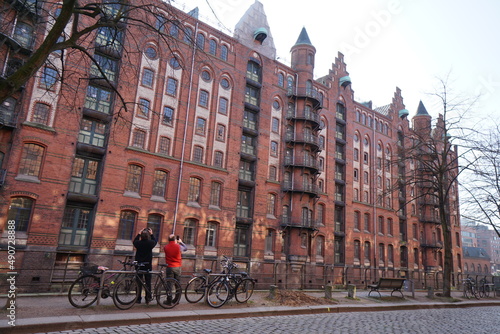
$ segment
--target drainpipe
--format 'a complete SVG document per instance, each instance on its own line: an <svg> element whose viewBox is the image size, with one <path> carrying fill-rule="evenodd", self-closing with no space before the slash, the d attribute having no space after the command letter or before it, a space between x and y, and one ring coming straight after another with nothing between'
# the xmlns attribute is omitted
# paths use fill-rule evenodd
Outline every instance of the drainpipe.
<svg viewBox="0 0 500 334"><path fill-rule="evenodd" d="M182 182L183 174L183 170L185 158L185 150L187 138L187 134L188 118L191 105L191 100L193 85L194 67L195 63L196 47L196 39L198 28L198 22L196 22L193 41L193 49L192 53L190 73L189 78L188 99L186 107L186 115L183 138L181 155L179 167L179 174L177 186L176 198L174 212L172 233L175 234L176 225L179 206L179 200Z"/></svg>

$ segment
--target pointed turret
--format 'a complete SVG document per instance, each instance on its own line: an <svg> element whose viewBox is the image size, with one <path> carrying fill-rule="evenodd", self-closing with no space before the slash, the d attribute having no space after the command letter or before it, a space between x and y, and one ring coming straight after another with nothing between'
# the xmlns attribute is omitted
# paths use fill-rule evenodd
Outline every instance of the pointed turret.
<svg viewBox="0 0 500 334"><path fill-rule="evenodd" d="M420 101L418 106L416 115L413 118L413 126L414 130L420 133L420 135L430 135L431 130L432 126L431 124L432 118L428 113L425 107L422 102L423 101Z"/></svg>
<svg viewBox="0 0 500 334"><path fill-rule="evenodd" d="M306 31L305 27L303 27L295 44L291 49L291 64L292 68L298 72L309 72L312 80L312 74L313 74L315 58L316 49L312 44Z"/></svg>
<svg viewBox="0 0 500 334"><path fill-rule="evenodd" d="M302 44L306 44L312 46L312 44L310 40L306 30L305 27L303 27L297 40L295 44L295 46L301 45Z"/></svg>
<svg viewBox="0 0 500 334"><path fill-rule="evenodd" d="M416 115L420 116L425 115L429 116L429 115L425 107L422 102L423 101L420 101L418 107Z"/></svg>
<svg viewBox="0 0 500 334"><path fill-rule="evenodd" d="M269 58L274 59L276 58L276 49L264 9L263 4L256 0L245 13L235 27L234 36L240 43L252 49Z"/></svg>

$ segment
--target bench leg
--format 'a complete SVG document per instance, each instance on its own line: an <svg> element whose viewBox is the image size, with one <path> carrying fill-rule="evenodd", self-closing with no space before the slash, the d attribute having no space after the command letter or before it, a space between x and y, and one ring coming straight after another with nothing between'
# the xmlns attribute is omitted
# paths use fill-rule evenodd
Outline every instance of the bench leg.
<svg viewBox="0 0 500 334"><path fill-rule="evenodd" d="M392 297L394 292L397 291L402 295L400 296L404 299L405 298L401 290L402 289L393 289L393 291L391 293L391 297Z"/></svg>
<svg viewBox="0 0 500 334"><path fill-rule="evenodd" d="M375 289L371 289L368 295L369 298L371 293L371 292L375 291L379 294L379 298L381 298L381 295L379 291Z"/></svg>

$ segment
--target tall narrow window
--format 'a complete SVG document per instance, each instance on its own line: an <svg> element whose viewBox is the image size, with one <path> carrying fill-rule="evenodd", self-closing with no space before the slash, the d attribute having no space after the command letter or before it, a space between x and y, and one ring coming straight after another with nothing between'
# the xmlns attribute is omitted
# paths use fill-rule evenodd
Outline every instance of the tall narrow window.
<svg viewBox="0 0 500 334"><path fill-rule="evenodd" d="M275 234L275 230L271 229L267 229L266 231L265 242L265 254L268 255L272 255L274 252L274 244Z"/></svg>
<svg viewBox="0 0 500 334"><path fill-rule="evenodd" d="M358 211L354 211L354 229L360 231L360 212Z"/></svg>
<svg viewBox="0 0 500 334"><path fill-rule="evenodd" d="M237 217L247 218L251 218L251 192L248 190L244 189L240 189L238 192L238 200L236 210Z"/></svg>
<svg viewBox="0 0 500 334"><path fill-rule="evenodd" d="M240 257L244 257L248 256L249 230L248 226L242 225L237 225L235 231L235 236L233 252L234 256Z"/></svg>
<svg viewBox="0 0 500 334"><path fill-rule="evenodd" d="M359 262L360 260L360 242L359 240L355 240L354 243L354 259Z"/></svg>
<svg viewBox="0 0 500 334"><path fill-rule="evenodd" d="M193 149L193 162L202 163L203 163L203 159L204 151L203 147L196 145L195 145Z"/></svg>
<svg viewBox="0 0 500 334"><path fill-rule="evenodd" d="M24 175L37 177L39 176L42 160L44 153L44 147L36 144L29 143L24 145L20 163L19 172L20 175Z"/></svg>
<svg viewBox="0 0 500 334"><path fill-rule="evenodd" d="M143 71L142 80L141 82L143 86L149 87L153 87L154 77L154 71L150 70L151 69L144 68Z"/></svg>
<svg viewBox="0 0 500 334"><path fill-rule="evenodd" d="M268 199L267 214L274 217L275 215L276 199L276 195L274 194L268 194Z"/></svg>
<svg viewBox="0 0 500 334"><path fill-rule="evenodd" d="M225 45L221 45L221 59L225 61L229 60L228 59L228 55L229 51L227 46Z"/></svg>
<svg viewBox="0 0 500 334"><path fill-rule="evenodd" d="M76 157L74 161L72 171L70 184L69 191L76 193L94 195L96 194L97 182L97 176L99 161L93 160L86 158L80 157Z"/></svg>
<svg viewBox="0 0 500 334"><path fill-rule="evenodd" d="M88 109L98 111L106 114L110 114L111 108L111 97L112 95L110 91L105 89L93 86L88 86L85 101L84 107Z"/></svg>
<svg viewBox="0 0 500 334"><path fill-rule="evenodd" d="M132 192L139 193L142 179L142 175L143 169L141 166L131 164L131 165L128 166L125 191L129 191Z"/></svg>
<svg viewBox="0 0 500 334"><path fill-rule="evenodd" d="M224 156L223 152L219 151L216 151L214 154L214 166L216 167L223 168L224 166Z"/></svg>
<svg viewBox="0 0 500 334"><path fill-rule="evenodd" d="M212 182L211 185L211 189L210 204L211 206L220 207L221 193L222 186L221 183L217 182Z"/></svg>
<svg viewBox="0 0 500 334"><path fill-rule="evenodd" d="M216 247L217 241L217 228L218 224L214 222L208 222L207 225L205 246L210 247Z"/></svg>
<svg viewBox="0 0 500 334"><path fill-rule="evenodd" d="M163 117L162 122L167 125L171 125L173 124L174 110L172 107L168 106L164 106Z"/></svg>
<svg viewBox="0 0 500 334"><path fill-rule="evenodd" d="M161 197L165 197L166 191L166 187L168 175L167 172L160 170L155 170L153 184L152 195L155 196Z"/></svg>
<svg viewBox="0 0 500 334"><path fill-rule="evenodd" d="M90 208L83 206L72 206L68 205L65 208L58 242L60 246L87 246L89 233L90 232L92 212Z"/></svg>
<svg viewBox="0 0 500 334"><path fill-rule="evenodd" d="M151 104L149 100L141 98L139 101L138 108L138 115L146 118L149 116L150 106Z"/></svg>
<svg viewBox="0 0 500 334"><path fill-rule="evenodd" d="M58 78L58 73L56 69L49 67L45 67L43 70L41 81L40 83L42 87L49 90L53 88L53 87L56 83Z"/></svg>
<svg viewBox="0 0 500 334"><path fill-rule="evenodd" d="M161 226L163 218L161 215L157 214L149 214L148 217L147 228L151 228L156 239L157 240L159 240L161 230Z"/></svg>
<svg viewBox="0 0 500 334"><path fill-rule="evenodd" d="M144 149L145 145L145 142L146 132L142 130L136 129L135 129L133 133L132 144L132 146Z"/></svg>
<svg viewBox="0 0 500 334"><path fill-rule="evenodd" d="M103 147L105 142L105 134L106 126L104 123L94 120L86 118L82 118L80 128L78 139L79 142L95 146Z"/></svg>
<svg viewBox="0 0 500 334"><path fill-rule="evenodd" d="M116 238L120 239L131 240L133 235L135 222L137 217L137 213L132 211L122 211L120 217L118 232L118 237Z"/></svg>
<svg viewBox="0 0 500 334"><path fill-rule="evenodd" d="M198 117L196 123L196 134L205 136L203 135L205 135L206 120L204 118Z"/></svg>
<svg viewBox="0 0 500 334"><path fill-rule="evenodd" d="M166 137L160 137L158 149L158 153L159 153L167 155L169 154L170 146L170 138Z"/></svg>
<svg viewBox="0 0 500 334"><path fill-rule="evenodd" d="M170 77L167 79L166 92L167 94L172 96L176 96L177 94L177 89L178 83L177 79L171 78Z"/></svg>
<svg viewBox="0 0 500 334"><path fill-rule="evenodd" d="M217 42L215 40L211 39L209 42L209 53L212 55L216 56L217 52Z"/></svg>
<svg viewBox="0 0 500 334"><path fill-rule="evenodd" d="M25 197L17 197L12 199L9 208L7 216L7 221L14 221L16 231L25 232L28 230L29 223L31 218L31 214L33 206L33 200L29 198Z"/></svg>
<svg viewBox="0 0 500 334"><path fill-rule="evenodd" d="M200 90L199 95L199 105L203 107L208 108L209 98L209 94L208 92L204 90Z"/></svg>
<svg viewBox="0 0 500 334"><path fill-rule="evenodd" d="M228 109L228 105L229 103L227 99L223 97L220 97L219 100L219 105L218 112L222 114L227 115Z"/></svg>
<svg viewBox="0 0 500 334"><path fill-rule="evenodd" d="M191 219L187 219L184 223L183 238L182 238L184 243L188 245L194 245L195 243L196 233L197 221L194 219L189 218Z"/></svg>
<svg viewBox="0 0 500 334"><path fill-rule="evenodd" d="M364 244L364 258L365 262L370 262L371 254L371 249L370 242L366 241Z"/></svg>
<svg viewBox="0 0 500 334"><path fill-rule="evenodd" d="M218 124L217 127L216 140L224 142L225 141L225 137L226 127L223 125L222 124Z"/></svg>
<svg viewBox="0 0 500 334"><path fill-rule="evenodd" d="M200 199L201 191L201 181L200 179L195 177L191 177L190 179L188 197L188 202L194 202L199 203Z"/></svg>
<svg viewBox="0 0 500 334"><path fill-rule="evenodd" d="M315 238L316 244L316 256L320 257L324 257L324 254L325 240L323 236L318 236Z"/></svg>
<svg viewBox="0 0 500 334"><path fill-rule="evenodd" d="M49 125L48 124L50 109L49 105L42 103L36 103L33 111L32 122L41 124L45 125Z"/></svg>

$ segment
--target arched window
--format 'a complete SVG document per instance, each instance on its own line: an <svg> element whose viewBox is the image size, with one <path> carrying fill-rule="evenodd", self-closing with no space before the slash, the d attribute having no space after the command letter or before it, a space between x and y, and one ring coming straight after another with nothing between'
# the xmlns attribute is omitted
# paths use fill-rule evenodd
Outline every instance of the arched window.
<svg viewBox="0 0 500 334"><path fill-rule="evenodd" d="M18 174L30 176L38 178L40 171L43 157L44 153L44 147L40 145L32 143L24 143Z"/></svg>
<svg viewBox="0 0 500 334"><path fill-rule="evenodd" d="M126 180L125 190L130 192L139 193L141 185L142 179L143 168L142 167L138 165L130 164L128 166Z"/></svg>
<svg viewBox="0 0 500 334"><path fill-rule="evenodd" d="M131 240L133 235L135 223L137 218L137 213L133 211L125 210L121 212L120 217L118 232L118 239Z"/></svg>
<svg viewBox="0 0 500 334"><path fill-rule="evenodd" d="M26 232L28 229L34 202L31 198L25 197L16 197L12 199L9 208L7 219L9 221L14 221L15 227L15 231Z"/></svg>
<svg viewBox="0 0 500 334"><path fill-rule="evenodd" d="M149 214L148 217L147 228L151 228L156 239L158 242L160 235L162 222L163 220L163 216L158 214Z"/></svg>
<svg viewBox="0 0 500 334"><path fill-rule="evenodd" d="M182 237L183 242L187 245L193 245L195 244L197 224L197 220L192 218L188 218L190 219L186 219L184 223L183 238Z"/></svg>

